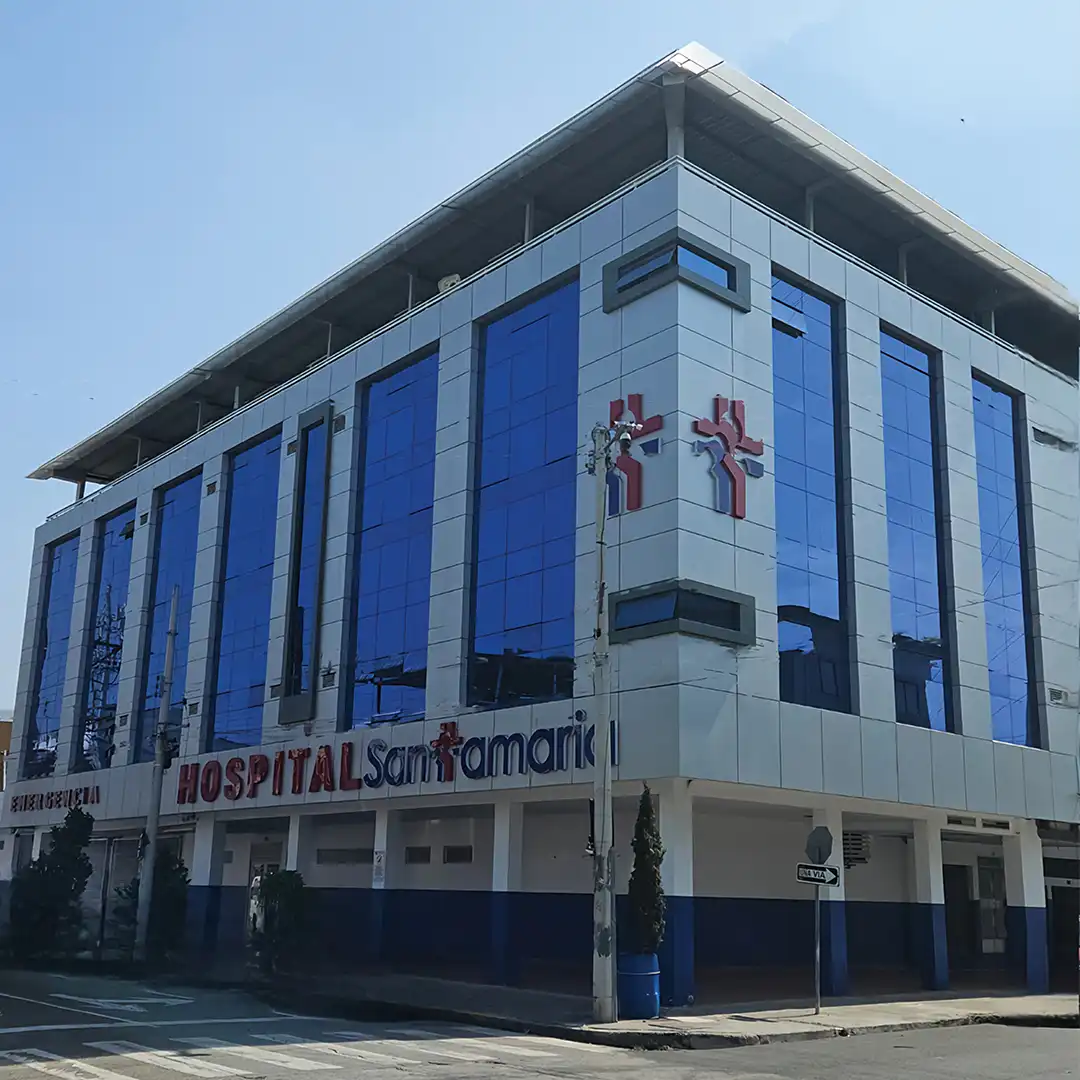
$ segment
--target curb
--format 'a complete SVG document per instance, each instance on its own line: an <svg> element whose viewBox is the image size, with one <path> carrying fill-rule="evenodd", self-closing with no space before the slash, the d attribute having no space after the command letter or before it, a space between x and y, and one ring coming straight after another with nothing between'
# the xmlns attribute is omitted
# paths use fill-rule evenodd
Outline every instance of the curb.
<svg viewBox="0 0 1080 1080"><path fill-rule="evenodd" d="M722 1049L774 1043L812 1041L829 1038L990 1024L1025 1027L1080 1028L1080 1015L1053 1013L1017 1015L987 1013L925 1021L911 1021L883 1024L827 1027L778 1032L774 1034L727 1034L673 1030L627 1031L528 1021L516 1018L438 1006L417 1005L376 999L346 998L321 994L305 994L299 1002L295 994L272 987L249 986L247 990L260 1000L279 1008L294 1008L301 1003L306 1011L317 1011L357 1021L387 1019L423 1019L468 1024L519 1033L612 1047L650 1051Z"/></svg>

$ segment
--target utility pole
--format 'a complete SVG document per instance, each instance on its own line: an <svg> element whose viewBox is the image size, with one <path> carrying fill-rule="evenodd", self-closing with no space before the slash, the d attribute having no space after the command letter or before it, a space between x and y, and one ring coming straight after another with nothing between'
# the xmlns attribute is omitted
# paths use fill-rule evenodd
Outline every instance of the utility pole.
<svg viewBox="0 0 1080 1080"><path fill-rule="evenodd" d="M174 659L179 599L179 586L174 586L171 601L159 708L154 739L154 757L150 798L145 827L146 844L140 867L134 957L135 962L145 962L146 958L148 929L157 849L161 799L167 751L169 709L171 704Z"/></svg>
<svg viewBox="0 0 1080 1080"><path fill-rule="evenodd" d="M587 471L595 477L597 574L596 587L596 619L593 650L594 728L593 928L594 932L593 968L593 1017L595 1023L612 1023L617 1019L614 905L613 822L610 724L609 622L606 602L605 533L607 513L607 478L613 466L612 447L618 444L620 451L629 449L637 424L618 422L611 428L599 423L592 429L592 446L587 457Z"/></svg>

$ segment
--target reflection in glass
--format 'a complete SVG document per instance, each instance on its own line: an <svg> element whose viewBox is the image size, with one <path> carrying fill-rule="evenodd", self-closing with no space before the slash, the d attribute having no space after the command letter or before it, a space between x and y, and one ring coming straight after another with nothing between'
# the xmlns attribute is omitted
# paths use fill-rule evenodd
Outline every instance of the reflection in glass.
<svg viewBox="0 0 1080 1080"><path fill-rule="evenodd" d="M728 268L682 245L673 244L649 256L644 260L619 271L616 287L619 293L672 265L676 265L700 275L724 288L732 288L732 274Z"/></svg>
<svg viewBox="0 0 1080 1080"><path fill-rule="evenodd" d="M977 471L984 597L993 739L1024 745L1038 746L1036 715L1031 688L1026 628L1029 624L1017 457L1017 422L1015 398L975 378L973 384Z"/></svg>
<svg viewBox="0 0 1080 1080"><path fill-rule="evenodd" d="M132 507L105 520L101 525L101 540L99 549L89 653L87 660L85 696L79 722L74 772L107 768L111 762L114 740L117 699L129 584L135 511Z"/></svg>
<svg viewBox="0 0 1080 1080"><path fill-rule="evenodd" d="M323 552L323 523L326 492L327 446L327 422L320 421L302 431L299 450L299 466L302 470L298 497L299 515L297 542L298 563L292 600L292 620L290 624L290 640L287 644L288 669L286 673L287 694L309 693L312 688L312 654L318 610L319 570Z"/></svg>
<svg viewBox="0 0 1080 1080"><path fill-rule="evenodd" d="M46 578L42 622L38 640L35 670L35 690L29 718L23 776L28 779L53 775L56 763L61 708L66 673L79 542L78 535L52 545L48 550L44 573Z"/></svg>
<svg viewBox="0 0 1080 1080"><path fill-rule="evenodd" d="M351 721L354 727L382 720L423 718L425 707L438 367L438 354L433 354L396 373L369 385L365 390L363 437L363 477L357 571L357 599Z"/></svg>
<svg viewBox="0 0 1080 1080"><path fill-rule="evenodd" d="M573 695L575 514L577 459L578 284L574 282L489 325L484 333L480 447L475 538L475 589L468 692L469 703L504 706Z"/></svg>
<svg viewBox="0 0 1080 1080"><path fill-rule="evenodd" d="M135 759L141 762L153 759L153 736L159 715L170 612L174 588L179 589L172 686L166 731L171 742L178 742L182 726L198 534L202 475L196 475L160 492L157 510L153 577L148 618L148 645L142 684L143 690L135 736Z"/></svg>
<svg viewBox="0 0 1080 1080"><path fill-rule="evenodd" d="M806 331L773 326L778 622L781 701L846 712L851 710L849 648L843 569L838 534L838 490L834 326L833 306L774 276L773 299L800 314Z"/></svg>
<svg viewBox="0 0 1080 1080"><path fill-rule="evenodd" d="M211 752L261 743L276 530L281 438L276 434L232 456L224 548L224 569L220 607L216 671L207 749Z"/></svg>
<svg viewBox="0 0 1080 1080"><path fill-rule="evenodd" d="M881 361L894 679L897 721L942 731L951 729L946 690L946 663L941 612L938 523L934 449L931 362L928 353L881 331Z"/></svg>

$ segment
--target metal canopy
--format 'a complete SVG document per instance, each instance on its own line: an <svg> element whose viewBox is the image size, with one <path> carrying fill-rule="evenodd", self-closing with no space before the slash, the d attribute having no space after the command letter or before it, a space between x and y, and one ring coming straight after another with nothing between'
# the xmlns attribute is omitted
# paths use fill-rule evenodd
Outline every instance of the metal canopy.
<svg viewBox="0 0 1080 1080"><path fill-rule="evenodd" d="M887 273L897 274L900 245L908 245L907 276L911 287L974 321L989 307L997 307L997 334L1064 372L1075 377L1080 330L1076 303L1061 285L986 238L791 107L786 101L695 44L658 62L478 180L93 435L36 469L30 477L107 483L191 437L197 430L288 380L386 325L407 310L411 286L414 305L434 296L438 279L455 272L466 278L525 241L526 204L530 204L534 237L595 203L668 155L667 130L661 81L666 71L686 77L684 154L690 161L794 221L803 222L809 188L814 194L814 231Z"/></svg>

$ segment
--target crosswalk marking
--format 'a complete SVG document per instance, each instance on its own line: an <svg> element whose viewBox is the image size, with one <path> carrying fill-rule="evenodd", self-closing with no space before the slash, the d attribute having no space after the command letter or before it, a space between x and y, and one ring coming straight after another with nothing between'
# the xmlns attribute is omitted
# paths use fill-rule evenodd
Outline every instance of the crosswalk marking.
<svg viewBox="0 0 1080 1080"><path fill-rule="evenodd" d="M87 1042L86 1046L126 1057L139 1062L202 1078L240 1077L251 1075L245 1071L195 1058L185 1058L177 1052L168 1050L156 1050L151 1047L124 1040Z"/></svg>
<svg viewBox="0 0 1080 1080"><path fill-rule="evenodd" d="M476 1028L454 1024L452 1030L468 1031L482 1035L484 1039L484 1048L522 1057L532 1058L557 1057L558 1055L548 1050L532 1049L515 1045L516 1037L511 1033ZM455 1039L446 1034L417 1028L410 1028L415 1034L426 1037L436 1038L454 1043L467 1042L472 1046L477 1039Z"/></svg>
<svg viewBox="0 0 1080 1080"><path fill-rule="evenodd" d="M399 1065L416 1065L415 1061L380 1052L365 1050L347 1044L310 1041L305 1037L287 1033L255 1034L254 1038L279 1044L296 1045L305 1050L351 1057L377 1064L381 1063Z"/></svg>
<svg viewBox="0 0 1080 1080"><path fill-rule="evenodd" d="M205 1037L172 1038L172 1041L197 1047L202 1049L217 1050L266 1064L297 1071L316 1071L342 1068L336 1064L316 1061L258 1047L253 1047Z"/></svg>
<svg viewBox="0 0 1080 1080"><path fill-rule="evenodd" d="M455 1029L468 1031L486 1038L497 1038L511 1040L516 1043L521 1042L535 1043L550 1047L556 1044L552 1038L516 1033L510 1033L475 1026L460 1024L454 1024ZM575 1050L610 1055L613 1048L574 1041L568 1044Z"/></svg>
<svg viewBox="0 0 1080 1080"><path fill-rule="evenodd" d="M471 1062L482 1061L491 1062L497 1060L481 1053L463 1053L456 1051L432 1047L428 1039L418 1039L416 1050L424 1054ZM328 1034L344 1038L349 1038L361 1041L372 1041L376 1042L385 1041L397 1045L396 1040L380 1040L375 1036L358 1032L328 1032ZM408 1029L386 1029L386 1033L402 1035L408 1038L413 1038L416 1033Z"/></svg>
<svg viewBox="0 0 1080 1080"><path fill-rule="evenodd" d="M429 1054L436 1054L446 1057L454 1057L463 1062L494 1062L495 1058L471 1050L466 1054L458 1050L446 1050L443 1044L447 1042L452 1043L468 1042L468 1039L449 1039L435 1031L427 1031L420 1027L387 1027L387 1035L396 1035L406 1039L413 1039L417 1042L423 1043L423 1052ZM430 1044L434 1041L438 1043L437 1050Z"/></svg>
<svg viewBox="0 0 1080 1080"><path fill-rule="evenodd" d="M38 1048L27 1048L18 1050L0 1051L0 1059L15 1064L23 1065L61 1080L129 1080L120 1074L98 1066L63 1057Z"/></svg>

